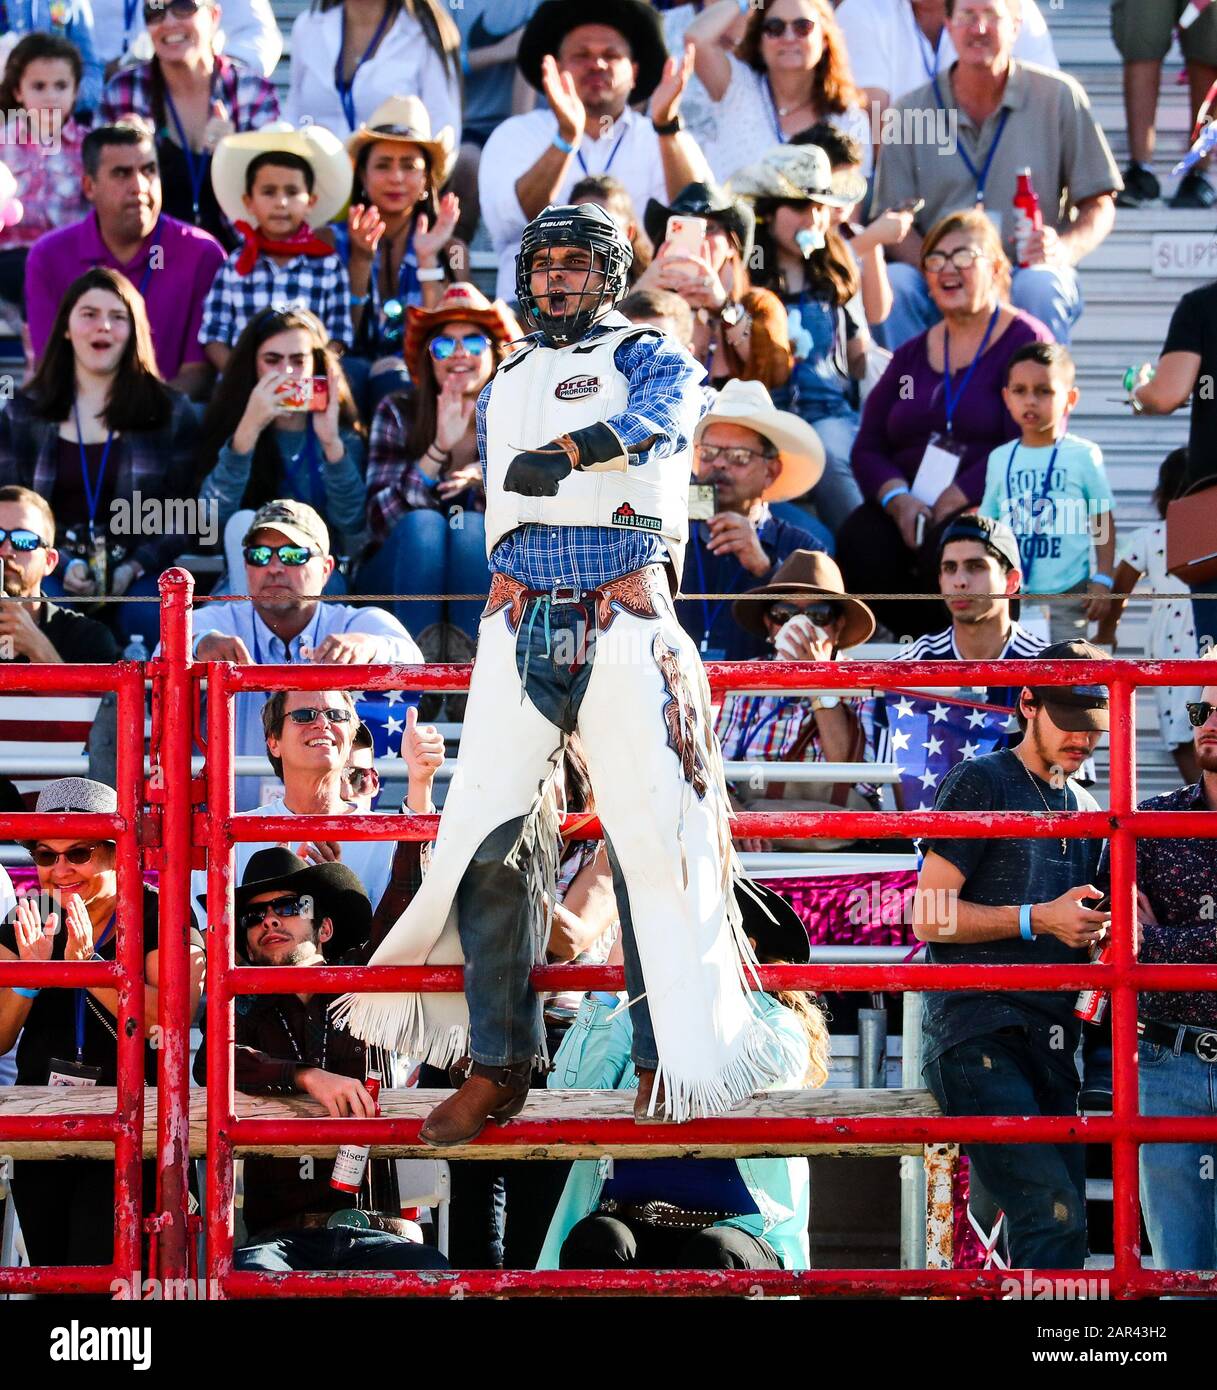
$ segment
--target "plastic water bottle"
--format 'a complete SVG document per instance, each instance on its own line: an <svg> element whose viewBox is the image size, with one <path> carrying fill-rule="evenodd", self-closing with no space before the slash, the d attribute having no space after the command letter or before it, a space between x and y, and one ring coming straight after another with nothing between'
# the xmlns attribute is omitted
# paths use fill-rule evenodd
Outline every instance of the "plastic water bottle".
<svg viewBox="0 0 1217 1390"><path fill-rule="evenodd" d="M1033 234L1042 231L1043 223L1039 200L1032 185L1030 168L1024 168L1018 176L1017 186L1013 202L1015 224L1014 237L1019 267L1026 267L1029 263L1027 256L1027 243Z"/></svg>
<svg viewBox="0 0 1217 1390"><path fill-rule="evenodd" d="M123 653L123 660L145 663L150 659L143 636L137 633L129 641Z"/></svg>

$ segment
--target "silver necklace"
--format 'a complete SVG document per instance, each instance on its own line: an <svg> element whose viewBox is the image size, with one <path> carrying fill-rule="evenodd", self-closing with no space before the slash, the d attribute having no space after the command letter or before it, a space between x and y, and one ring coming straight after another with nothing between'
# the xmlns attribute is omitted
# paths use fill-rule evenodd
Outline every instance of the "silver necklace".
<svg viewBox="0 0 1217 1390"><path fill-rule="evenodd" d="M1020 757L1018 760L1032 784L1044 807L1045 811L1051 815L1061 813L1053 811L1039 786L1039 780L1026 765ZM1060 840L1061 852L1063 858L1067 856L1067 837L1062 836ZM1068 799L1068 791L1067 786L1065 794Z"/></svg>

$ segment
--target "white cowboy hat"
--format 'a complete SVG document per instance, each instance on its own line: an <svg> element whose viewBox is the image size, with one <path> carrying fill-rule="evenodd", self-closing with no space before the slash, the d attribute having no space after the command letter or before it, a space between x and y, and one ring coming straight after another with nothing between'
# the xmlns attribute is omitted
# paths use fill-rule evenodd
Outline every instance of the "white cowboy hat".
<svg viewBox="0 0 1217 1390"><path fill-rule="evenodd" d="M825 467L825 452L816 430L798 416L775 408L765 387L760 382L732 379L722 388L714 405L700 420L695 430L694 443L699 441L707 426L716 422L743 426L755 431L776 446L781 465L777 478L762 495L762 500L773 502L783 501L802 496L819 481Z"/></svg>
<svg viewBox="0 0 1217 1390"><path fill-rule="evenodd" d="M298 129L286 122L273 122L255 130L230 135L221 140L212 158L211 179L219 206L230 221L249 220L249 213L243 202L247 167L259 155L278 151L298 156L309 162L314 172L314 190L318 198L306 217L309 226L316 229L333 220L349 199L353 178L352 165L341 140L325 127L309 124Z"/></svg>
<svg viewBox="0 0 1217 1390"><path fill-rule="evenodd" d="M384 140L416 144L426 152L431 162L431 181L437 190L446 185L455 164L457 155L452 127L444 126L432 136L430 116L422 100L414 95L395 95L382 102L371 115L346 141L346 147L353 166L365 144Z"/></svg>
<svg viewBox="0 0 1217 1390"><path fill-rule="evenodd" d="M817 145L783 145L770 150L760 160L734 172L727 183L732 195L753 201L765 198L819 203L838 208L849 208L866 194L866 181L859 173L843 169L834 174L827 153Z"/></svg>

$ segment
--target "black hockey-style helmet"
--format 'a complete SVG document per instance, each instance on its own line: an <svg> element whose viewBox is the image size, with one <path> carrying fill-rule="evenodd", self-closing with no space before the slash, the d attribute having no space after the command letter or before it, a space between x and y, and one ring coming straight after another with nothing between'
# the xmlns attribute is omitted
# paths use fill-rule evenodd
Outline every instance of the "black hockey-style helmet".
<svg viewBox="0 0 1217 1390"><path fill-rule="evenodd" d="M628 272L633 260L633 249L613 218L600 206L588 203L576 205L550 205L528 224L524 231L516 264L516 295L523 318L532 329L540 331L548 341L560 345L578 341L598 319L613 308L626 294ZM558 316L542 312L531 288L530 268L536 251L557 245L586 247L599 260L604 282L597 291L586 291L597 296L590 308L586 307ZM580 300L577 289L571 299Z"/></svg>

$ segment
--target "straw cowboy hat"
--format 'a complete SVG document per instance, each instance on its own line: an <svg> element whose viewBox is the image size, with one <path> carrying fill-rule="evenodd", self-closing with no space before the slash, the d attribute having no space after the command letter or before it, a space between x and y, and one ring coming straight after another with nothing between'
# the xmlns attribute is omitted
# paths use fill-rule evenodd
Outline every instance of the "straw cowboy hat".
<svg viewBox="0 0 1217 1390"><path fill-rule="evenodd" d="M841 170L834 174L826 151L816 145L783 145L770 150L759 161L734 172L728 181L728 190L736 196L753 200L765 198L819 203L840 208L851 207L866 195L866 179L851 170Z"/></svg>
<svg viewBox="0 0 1217 1390"><path fill-rule="evenodd" d="M824 551L800 549L792 552L775 573L768 584L749 591L748 597L733 604L732 611L735 621L748 632L763 636L767 633L764 618L767 605L757 601L756 595L768 595L774 600L803 600L824 597L840 602L844 610L844 625L837 644L841 649L850 648L869 640L876 627L874 615L864 602L845 596L843 576L835 561Z"/></svg>
<svg viewBox="0 0 1217 1390"><path fill-rule="evenodd" d="M362 149L368 144L383 141L415 144L425 151L430 162L432 183L437 190L447 183L457 158L453 128L446 125L432 136L430 116L422 100L414 95L395 95L382 102L373 112L369 120L361 125L347 140L346 146L352 165L356 163Z"/></svg>
<svg viewBox="0 0 1217 1390"><path fill-rule="evenodd" d="M419 380L422 354L427 339L446 322L467 321L485 329L499 343L509 343L523 336L521 326L502 300L490 301L475 285L465 282L457 282L448 286L436 307L429 310L413 306L407 309L403 346L403 356L412 380Z"/></svg>
<svg viewBox="0 0 1217 1390"><path fill-rule="evenodd" d="M548 54L556 56L563 39L574 28L586 25L602 25L617 30L629 43L633 60L638 66L637 81L628 98L629 105L637 105L650 97L659 83L668 54L659 13L641 0L545 0L525 26L518 48L517 65L524 78L538 91L543 91L541 74L543 57Z"/></svg>
<svg viewBox="0 0 1217 1390"><path fill-rule="evenodd" d="M288 153L306 159L313 169L316 201L306 215L307 224L315 230L333 220L349 199L353 178L352 164L341 141L325 127L310 124L298 129L286 122L273 122L258 129L226 136L218 145L212 160L211 176L217 202L230 222L249 221L249 214L244 204L246 172L250 163L260 155L275 152Z"/></svg>
<svg viewBox="0 0 1217 1390"><path fill-rule="evenodd" d="M762 501L779 502L802 496L819 481L825 467L825 451L815 429L796 415L776 408L761 382L732 379L721 389L713 408L698 422L693 441L698 442L707 427L716 422L744 426L758 433L777 448L781 466L778 476L762 495Z"/></svg>

